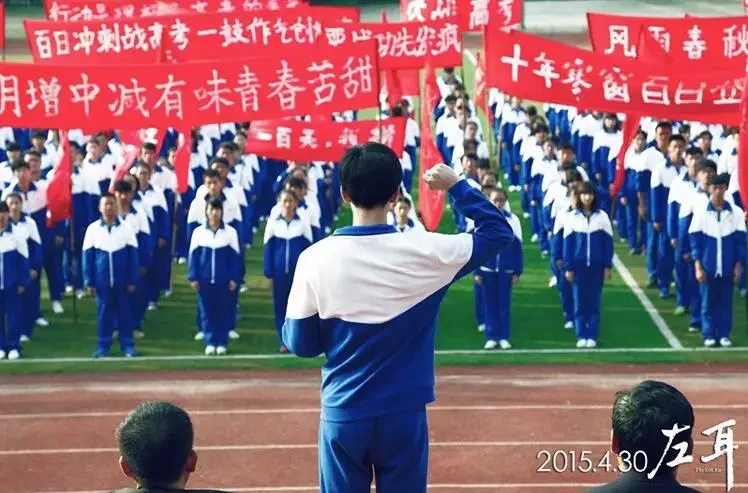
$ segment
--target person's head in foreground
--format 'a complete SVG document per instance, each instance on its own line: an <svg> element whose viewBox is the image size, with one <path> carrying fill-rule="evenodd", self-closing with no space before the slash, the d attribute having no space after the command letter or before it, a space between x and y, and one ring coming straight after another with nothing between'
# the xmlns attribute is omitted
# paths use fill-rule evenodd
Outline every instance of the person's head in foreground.
<svg viewBox="0 0 748 493"><path fill-rule="evenodd" d="M399 190L403 174L399 158L392 149L382 144L373 142L348 149L340 161L341 194L345 202L350 204L354 210L370 211L379 209L386 213L386 208L397 200Z"/></svg>
<svg viewBox="0 0 748 493"><path fill-rule="evenodd" d="M183 410L168 402L155 401L143 403L130 413L117 428L116 437L120 454L119 464L123 473L137 483L138 488L153 489L183 489L190 476L196 469L197 455L193 448L194 433L192 423L188 414Z"/></svg>

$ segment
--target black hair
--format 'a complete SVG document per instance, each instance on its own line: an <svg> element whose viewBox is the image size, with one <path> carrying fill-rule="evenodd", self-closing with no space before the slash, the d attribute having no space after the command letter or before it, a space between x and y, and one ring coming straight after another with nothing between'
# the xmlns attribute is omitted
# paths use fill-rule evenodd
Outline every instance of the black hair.
<svg viewBox="0 0 748 493"><path fill-rule="evenodd" d="M218 150L223 149L227 150L228 151L235 152L239 149L238 148L237 144L232 141L230 142L223 142L219 145Z"/></svg>
<svg viewBox="0 0 748 493"><path fill-rule="evenodd" d="M400 106L397 105L392 107L391 112L391 116L394 117L400 117L404 116L404 109Z"/></svg>
<svg viewBox="0 0 748 493"><path fill-rule="evenodd" d="M481 169L490 169L491 165L490 166L490 161L487 159L485 159L477 158L476 168Z"/></svg>
<svg viewBox="0 0 748 493"><path fill-rule="evenodd" d="M583 177L580 172L576 169L570 169L565 172L564 181L567 184L573 182L582 182L584 181Z"/></svg>
<svg viewBox="0 0 748 493"><path fill-rule="evenodd" d="M114 187L114 191L117 192L132 192L132 188L131 185L123 180L120 180L115 183Z"/></svg>
<svg viewBox="0 0 748 493"><path fill-rule="evenodd" d="M374 142L348 148L342 158L340 162L340 180L342 189L348 196L354 205L366 209L372 209L386 205L399 188L403 178L403 173L399 158L390 147Z"/></svg>
<svg viewBox="0 0 748 493"><path fill-rule="evenodd" d="M465 158L467 159L475 161L477 165L478 157L476 153L465 153L462 157L464 160Z"/></svg>
<svg viewBox="0 0 748 493"><path fill-rule="evenodd" d="M477 150L478 145L472 140L464 140L463 143L463 150L465 150L468 148L474 148ZM467 122L470 123L475 123L473 122Z"/></svg>
<svg viewBox="0 0 748 493"><path fill-rule="evenodd" d="M533 136L534 134L543 133L550 133L549 128L548 126L542 123L537 123L534 127L533 132Z"/></svg>
<svg viewBox="0 0 748 493"><path fill-rule="evenodd" d="M207 178L215 178L220 180L220 175L218 171L214 169L210 168L208 168L203 174L203 181Z"/></svg>
<svg viewBox="0 0 748 493"><path fill-rule="evenodd" d="M103 199L115 199L115 196L111 193L108 191L106 191L100 195L100 201Z"/></svg>
<svg viewBox="0 0 748 493"><path fill-rule="evenodd" d="M150 142L143 142L141 145L140 149L143 150L152 151L156 152L156 146L154 143Z"/></svg>
<svg viewBox="0 0 748 493"><path fill-rule="evenodd" d="M575 150L573 146L569 143L565 143L561 145L560 145L558 149L560 151L566 151L570 152L575 153Z"/></svg>
<svg viewBox="0 0 748 493"><path fill-rule="evenodd" d="M646 141L647 137L648 137L646 132L640 128L636 131L635 137L640 136L642 136L645 141Z"/></svg>
<svg viewBox="0 0 748 493"><path fill-rule="evenodd" d="M220 209L223 211L224 208L223 205L223 201L220 199L213 199L206 201L206 212L209 208Z"/></svg>
<svg viewBox="0 0 748 493"><path fill-rule="evenodd" d="M89 139L88 144L91 144L101 147L101 143L99 141L96 137L97 136L94 136Z"/></svg>
<svg viewBox="0 0 748 493"><path fill-rule="evenodd" d="M580 196L585 193L593 195L593 201L591 205L590 210L594 212L599 209L599 194L596 188L592 183L588 182L584 182L579 186L578 193ZM583 211L584 207L581 200L577 203L577 208Z"/></svg>
<svg viewBox="0 0 748 493"><path fill-rule="evenodd" d="M9 213L9 206L4 202L0 202L0 213Z"/></svg>
<svg viewBox="0 0 748 493"><path fill-rule="evenodd" d="M15 143L9 143L6 148L6 152L11 152L15 151L17 152L22 150L21 146L19 144Z"/></svg>
<svg viewBox="0 0 748 493"><path fill-rule="evenodd" d="M16 158L11 164L11 169L14 173L15 172L21 169L30 169L29 164L25 162L23 158Z"/></svg>
<svg viewBox="0 0 748 493"><path fill-rule="evenodd" d="M698 171L705 171L703 170L711 169L716 172L717 170L717 165L714 161L709 159L705 159L699 164Z"/></svg>
<svg viewBox="0 0 748 493"><path fill-rule="evenodd" d="M633 464L635 454L640 451L646 454L647 469L656 467L668 445L668 438L663 434L663 430L672 430L674 425L690 427L674 438L672 446L691 438L694 421L694 411L686 397L679 391L666 383L657 381L644 381L632 389L616 393L612 414L612 431L619 444L621 452L625 451L630 455ZM657 476L666 476L674 471L666 464L677 457L677 449L671 446L660 467Z"/></svg>
<svg viewBox="0 0 748 493"><path fill-rule="evenodd" d="M709 181L709 185L723 185L728 186L730 181L730 173L719 173L721 174L716 174L711 177Z"/></svg>
<svg viewBox="0 0 748 493"><path fill-rule="evenodd" d="M141 159L140 159L136 161L135 166L136 168L143 167L144 167L150 170L151 168L151 166L145 161Z"/></svg>
<svg viewBox="0 0 748 493"><path fill-rule="evenodd" d="M527 106L526 113L527 115L532 117L533 116L537 116L538 112L536 107L532 105L528 107Z"/></svg>
<svg viewBox="0 0 748 493"><path fill-rule="evenodd" d="M411 202L408 198L404 196L400 196L397 200L396 203L402 203L406 204L409 208L412 207L412 203Z"/></svg>
<svg viewBox="0 0 748 493"><path fill-rule="evenodd" d="M116 432L120 453L132 471L134 479L142 486L149 488L159 487L163 488L172 485L182 477L185 466L193 451L194 432L190 417L185 411L168 402L154 401L143 403L131 412L119 426Z"/></svg>
<svg viewBox="0 0 748 493"><path fill-rule="evenodd" d="M34 139L41 139L46 141L48 135L43 132L39 131L36 132L35 131L31 137L32 141Z"/></svg>
<svg viewBox="0 0 748 493"><path fill-rule="evenodd" d="M472 124L473 125L477 128L476 129L478 128L478 123L476 121L472 120L469 121L465 123L466 128L467 126Z"/></svg>
<svg viewBox="0 0 748 493"><path fill-rule="evenodd" d="M23 197L20 193L14 192L8 194L5 198L4 202L6 202L6 204L9 199L15 198L19 200L22 204L24 202Z"/></svg>
<svg viewBox="0 0 748 493"><path fill-rule="evenodd" d="M498 181L498 177L496 173L492 171L487 171L483 176L483 178L490 177L488 176L492 177Z"/></svg>
<svg viewBox="0 0 748 493"><path fill-rule="evenodd" d="M502 194L501 195L505 198L503 199L508 200L508 193L504 188L500 188L494 187L493 191L491 193L492 195L496 193Z"/></svg>
<svg viewBox="0 0 748 493"><path fill-rule="evenodd" d="M29 150L28 150L24 153L24 157L32 156L37 158L40 159L42 157L40 152L32 149Z"/></svg>
<svg viewBox="0 0 748 493"><path fill-rule="evenodd" d="M658 130L662 128L666 128L672 132L672 123L666 120L662 120L664 121L659 121L656 126L656 130Z"/></svg>
<svg viewBox="0 0 748 493"><path fill-rule="evenodd" d="M290 197L292 197L295 202L298 202L298 198L296 196L293 192L289 190L284 188L278 194L277 198L279 201L282 196L287 195Z"/></svg>
<svg viewBox="0 0 748 493"><path fill-rule="evenodd" d="M292 188L307 188L307 183L304 179L291 176L291 177L288 178L286 182L286 186Z"/></svg>
<svg viewBox="0 0 748 493"><path fill-rule="evenodd" d="M220 165L225 166L230 169L230 164L228 160L224 158L218 157L216 157L211 161L210 165L211 167L216 164Z"/></svg>
<svg viewBox="0 0 748 493"><path fill-rule="evenodd" d="M687 149L685 153L688 156L700 157L704 154L702 149L697 147L692 147L688 149Z"/></svg>
<svg viewBox="0 0 748 493"><path fill-rule="evenodd" d="M449 103L456 102L457 98L457 97L452 94L448 94L444 99L445 103Z"/></svg>
<svg viewBox="0 0 748 493"><path fill-rule="evenodd" d="M702 131L697 137L697 141L698 139L707 138L711 140L713 139L712 133L707 130L704 131Z"/></svg>
<svg viewBox="0 0 748 493"><path fill-rule="evenodd" d="M669 138L669 143L676 142L678 142L684 145L686 143L685 139L682 135L678 134L674 134Z"/></svg>

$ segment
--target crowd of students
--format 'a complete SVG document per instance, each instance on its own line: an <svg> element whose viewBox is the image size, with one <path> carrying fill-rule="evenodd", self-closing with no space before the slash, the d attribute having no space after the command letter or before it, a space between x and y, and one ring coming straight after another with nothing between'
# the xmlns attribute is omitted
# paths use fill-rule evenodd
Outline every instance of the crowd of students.
<svg viewBox="0 0 748 493"><path fill-rule="evenodd" d="M0 175L3 203L0 207L0 310L0 358L17 359L37 327L50 325L40 306L40 274L44 269L53 313L62 314L62 296L96 297L98 340L93 356L107 356L116 338L124 355L136 356L135 340L143 337L147 312L157 310L161 297L171 295L172 263L187 264L188 280L196 292L196 340L204 342L206 355L227 354L229 341L240 337L236 330L238 294L244 290L244 255L264 222L264 274L272 286L275 321L280 351L287 352L281 332L296 263L302 251L332 232L341 203L338 170L333 162L292 163L245 153L247 124L220 124L193 129L188 191L179 194L174 169L178 134L168 130L160 147L145 141L130 172L113 184L122 146L115 131L88 135L71 130L73 218L48 225L46 187L55 174L59 154L57 133L2 127ZM549 286L557 288L566 329L573 329L577 347L596 348L600 335L602 290L613 269L614 227L633 255L646 254L651 287L656 287L664 299L675 286L676 314L690 313L689 330L702 332L706 346L730 346L731 302L735 284L745 297L745 224L737 189L737 129L691 122L661 122L644 118L634 143L625 153L626 181L615 198L610 192L622 143L620 115L579 111L575 108L547 105L542 117L536 108L492 90L489 98L492 128L483 129L475 107L456 72L447 69L437 80L442 98L433 113L437 146L443 159L508 216L516 235L515 245L474 272L475 313L479 330L486 334L485 349L510 349L511 291L523 274L525 254L521 222L509 205L510 194L519 192L522 216L530 221L530 239L549 262ZM381 118L404 116L408 119L402 160L404 180L389 219L401 232L424 231L410 194L420 140L409 97L382 111ZM471 231L471 220L452 210L458 232ZM496 148L503 177L490 166L489 145ZM355 119L355 113L335 114L334 119Z"/></svg>

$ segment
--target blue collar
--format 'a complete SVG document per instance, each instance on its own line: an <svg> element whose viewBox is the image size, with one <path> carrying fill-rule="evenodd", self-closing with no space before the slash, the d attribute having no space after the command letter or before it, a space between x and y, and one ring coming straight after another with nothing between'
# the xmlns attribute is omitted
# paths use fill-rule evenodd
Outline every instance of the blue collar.
<svg viewBox="0 0 748 493"><path fill-rule="evenodd" d="M332 233L335 236L367 236L394 233L398 233L398 230L394 226L387 224L379 224L375 225L355 226L348 226L338 229Z"/></svg>
<svg viewBox="0 0 748 493"><path fill-rule="evenodd" d="M731 207L729 202L727 201L726 200L721 211L719 212L723 212L732 211L732 207ZM709 211L715 212L717 211L714 207L713 203L710 201L707 207L708 212Z"/></svg>
<svg viewBox="0 0 748 493"><path fill-rule="evenodd" d="M16 182L16 183L13 188L14 193L15 192L26 193L34 191L37 191L37 187L33 181L31 181L27 192L24 192L20 187L20 182Z"/></svg>
<svg viewBox="0 0 748 493"><path fill-rule="evenodd" d="M0 230L0 234L11 233L12 233L12 223L9 219L9 221L6 227L6 228L1 231Z"/></svg>
<svg viewBox="0 0 748 493"><path fill-rule="evenodd" d="M121 223L119 217L116 217L114 222L111 227L116 227L120 225ZM103 218L101 218L99 222L101 226L105 227L109 227L109 225L107 224Z"/></svg>
<svg viewBox="0 0 748 493"><path fill-rule="evenodd" d="M219 229L214 230L210 225L206 223L205 227L210 231L216 233L216 232L225 228L225 224L224 224L223 220L222 220L218 228Z"/></svg>
<svg viewBox="0 0 748 493"><path fill-rule="evenodd" d="M295 212L293 217L292 217L291 221L287 221L283 216L282 213L278 213L277 217L274 219L278 221L282 220L288 222L292 222L296 220L300 220L300 216Z"/></svg>

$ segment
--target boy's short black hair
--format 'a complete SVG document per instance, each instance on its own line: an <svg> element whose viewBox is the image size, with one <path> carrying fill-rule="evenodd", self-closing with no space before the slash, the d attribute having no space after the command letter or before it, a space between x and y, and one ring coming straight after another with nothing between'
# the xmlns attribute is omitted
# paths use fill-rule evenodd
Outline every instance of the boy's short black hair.
<svg viewBox="0 0 748 493"><path fill-rule="evenodd" d="M532 105L528 107L527 106L526 113L529 117L537 116L538 112L536 107L534 105Z"/></svg>
<svg viewBox="0 0 748 493"><path fill-rule="evenodd" d="M115 183L114 187L114 191L117 192L132 192L132 186L124 180L120 180Z"/></svg>
<svg viewBox="0 0 748 493"><path fill-rule="evenodd" d="M141 486L149 488L157 487L165 488L173 484L181 478L188 460L193 451L194 432L190 417L185 411L167 402L155 401L143 403L130 413L119 426L116 433L120 453L133 472L133 477Z"/></svg>
<svg viewBox="0 0 748 493"><path fill-rule="evenodd" d="M570 169L565 172L564 181L567 184L574 182L582 182L584 181L583 177L580 172L576 169Z"/></svg>
<svg viewBox="0 0 748 493"><path fill-rule="evenodd" d="M670 130L672 133L672 124L670 121L664 120L663 121L659 121L656 126L656 130L658 130L662 128L666 128Z"/></svg>
<svg viewBox="0 0 748 493"><path fill-rule="evenodd" d="M115 198L115 196L107 190L108 191L106 191L100 195L100 201L106 199L110 199L114 200Z"/></svg>
<svg viewBox="0 0 748 493"><path fill-rule="evenodd" d="M457 101L457 97L453 94L448 94L444 99L445 103L452 103Z"/></svg>
<svg viewBox="0 0 748 493"><path fill-rule="evenodd" d="M501 188L495 187L491 193L492 195L497 193L502 195L506 201L507 199L508 201L508 192L503 188Z"/></svg>
<svg viewBox="0 0 748 493"><path fill-rule="evenodd" d="M690 147L690 148L686 150L685 154L688 156L692 156L697 157L703 156L704 154L702 149L698 147Z"/></svg>
<svg viewBox="0 0 748 493"><path fill-rule="evenodd" d="M156 152L156 146L154 143L150 142L143 142L141 145L141 150L144 150Z"/></svg>
<svg viewBox="0 0 748 493"><path fill-rule="evenodd" d="M490 169L491 167L489 159L483 158L477 158L476 168L481 169Z"/></svg>
<svg viewBox="0 0 748 493"><path fill-rule="evenodd" d="M400 196L397 200L395 204L400 203L406 204L409 208L412 207L412 203L411 202L408 198L404 196Z"/></svg>
<svg viewBox="0 0 748 493"><path fill-rule="evenodd" d="M211 167L216 164L220 165L221 166L225 166L226 168L230 168L230 164L228 160L224 158L219 157L215 157L211 162L210 165Z"/></svg>
<svg viewBox="0 0 748 493"><path fill-rule="evenodd" d="M220 199L212 199L207 201L206 202L206 211L211 208L224 210L223 204L223 201Z"/></svg>
<svg viewBox="0 0 748 493"><path fill-rule="evenodd" d="M680 143L684 145L686 143L685 139L682 135L678 134L674 134L669 138L669 143L676 142Z"/></svg>
<svg viewBox="0 0 748 493"><path fill-rule="evenodd" d="M214 169L210 168L207 168L203 174L203 180L205 181L206 178L215 178L220 180L220 175L218 171Z"/></svg>
<svg viewBox="0 0 748 493"><path fill-rule="evenodd" d="M20 193L16 192L13 192L8 194L5 198L3 202L8 202L9 200L14 198L19 200L23 205L23 201L24 203L23 197Z"/></svg>
<svg viewBox="0 0 748 493"><path fill-rule="evenodd" d="M47 134L43 132L39 131L32 133L31 139L38 139L45 140L45 142L47 138Z"/></svg>
<svg viewBox="0 0 748 493"><path fill-rule="evenodd" d="M238 145L232 141L230 142L223 142L219 145L218 150L223 149L231 152L235 152L238 151Z"/></svg>
<svg viewBox="0 0 748 493"><path fill-rule="evenodd" d="M37 157L35 158L41 159L42 156L40 152L32 149L25 151L24 156L24 158L30 156Z"/></svg>
<svg viewBox="0 0 748 493"><path fill-rule="evenodd" d="M277 198L279 201L282 196L286 195L290 197L296 202L298 201L297 197L296 196L293 192L289 190L284 188L278 194Z"/></svg>
<svg viewBox="0 0 748 493"><path fill-rule="evenodd" d="M20 145L16 143L9 143L6 148L6 152L20 152L22 149Z"/></svg>
<svg viewBox="0 0 748 493"><path fill-rule="evenodd" d="M0 203L0 213L4 213L9 214L9 206L3 201L1 202Z"/></svg>
<svg viewBox="0 0 748 493"><path fill-rule="evenodd" d="M563 143L565 144L561 144L558 148L559 151L567 151L573 153L575 153L575 150L573 146L569 143Z"/></svg>
<svg viewBox="0 0 748 493"><path fill-rule="evenodd" d="M710 131L706 130L703 130L697 137L697 139L707 138L711 140L713 139L713 137Z"/></svg>
<svg viewBox="0 0 748 493"><path fill-rule="evenodd" d="M723 173L719 174L716 174L711 177L709 181L709 185L722 185L729 186L730 179L730 175L727 173Z"/></svg>
<svg viewBox="0 0 748 493"><path fill-rule="evenodd" d="M698 171L704 171L710 169L714 171L716 173L717 169L717 165L714 161L709 159L705 159L700 163L698 167Z"/></svg>
<svg viewBox="0 0 748 493"><path fill-rule="evenodd" d="M292 188L307 188L307 182L303 179L292 176L288 178L286 182L286 186Z"/></svg>
<svg viewBox="0 0 748 493"><path fill-rule="evenodd" d="M353 204L364 209L372 209L385 206L392 197L397 193L403 178L403 173L399 158L392 149L382 144L372 142L349 148L342 157L340 163L340 180L342 189L348 196Z"/></svg>
<svg viewBox="0 0 748 493"><path fill-rule="evenodd" d="M11 165L11 169L14 173L15 172L21 169L30 169L29 165L27 164L23 158L19 158L12 161Z"/></svg>
<svg viewBox="0 0 748 493"><path fill-rule="evenodd" d="M476 162L477 164L478 158L478 157L476 153L466 153L461 157L464 159L468 159Z"/></svg>

